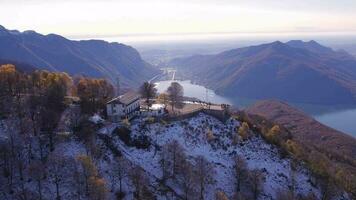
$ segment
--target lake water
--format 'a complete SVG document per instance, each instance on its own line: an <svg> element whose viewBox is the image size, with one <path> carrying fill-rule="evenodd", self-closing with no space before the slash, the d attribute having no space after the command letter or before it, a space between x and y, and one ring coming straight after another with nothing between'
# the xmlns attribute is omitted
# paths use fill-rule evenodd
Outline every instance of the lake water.
<svg viewBox="0 0 356 200"><path fill-rule="evenodd" d="M184 87L184 96L197 98L203 101L205 101L215 103L220 103L220 104L224 103L228 104L232 104L233 102L229 100L229 99L219 95L215 94L215 92L211 90L199 85L193 84L189 81L174 81L177 82ZM165 92L172 82L173 81L160 81L156 83L156 87L159 94L160 93Z"/></svg>
<svg viewBox="0 0 356 200"><path fill-rule="evenodd" d="M352 107L348 106L331 106L308 104L292 104L310 115L320 122L328 126L336 129L356 137L356 106ZM244 108L258 101L254 99L238 98L228 98L217 94L212 90L206 88L200 85L192 84L191 81L185 80L187 81L175 81L182 85L184 89L184 96L190 97L194 97L204 101L215 103L226 103L235 106L239 108ZM156 87L159 93L165 92L167 88L168 88L172 81L160 81L156 83Z"/></svg>

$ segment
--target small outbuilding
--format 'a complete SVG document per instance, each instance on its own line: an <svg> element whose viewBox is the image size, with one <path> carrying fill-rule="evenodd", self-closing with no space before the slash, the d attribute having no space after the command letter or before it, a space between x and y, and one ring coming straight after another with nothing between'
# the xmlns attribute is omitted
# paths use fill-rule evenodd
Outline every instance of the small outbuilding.
<svg viewBox="0 0 356 200"><path fill-rule="evenodd" d="M140 112L142 116L155 117L164 115L166 112L165 105L163 104L152 104L149 108L148 110L147 107L143 107L141 108L141 112Z"/></svg>

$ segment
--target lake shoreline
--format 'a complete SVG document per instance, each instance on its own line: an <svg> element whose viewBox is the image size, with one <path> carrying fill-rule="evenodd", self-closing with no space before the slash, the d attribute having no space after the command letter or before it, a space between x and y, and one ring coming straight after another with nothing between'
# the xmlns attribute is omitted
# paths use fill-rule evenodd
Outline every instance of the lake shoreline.
<svg viewBox="0 0 356 200"><path fill-rule="evenodd" d="M290 105L299 109L321 123L352 136L356 138L356 123L351 119L356 119L356 105L325 105L317 104L295 103L288 102ZM157 89L159 93L165 92L165 91L169 86L171 82L178 82L183 86L184 90L184 96L191 97L199 99L203 101L221 104L229 104L240 109L245 109L259 101L263 99L252 99L240 97L229 97L217 94L216 92L204 86L195 83L189 80L164 80L155 82Z"/></svg>

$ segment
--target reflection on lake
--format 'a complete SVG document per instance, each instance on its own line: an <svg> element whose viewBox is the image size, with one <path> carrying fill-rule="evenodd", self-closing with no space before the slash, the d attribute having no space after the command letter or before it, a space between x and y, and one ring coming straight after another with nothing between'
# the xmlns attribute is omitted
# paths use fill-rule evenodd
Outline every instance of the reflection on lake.
<svg viewBox="0 0 356 200"><path fill-rule="evenodd" d="M342 131L342 132L350 134L356 137L356 108L352 108L354 109L350 109L342 111L333 112L320 115L316 116L313 117L320 122L338 130Z"/></svg>
<svg viewBox="0 0 356 200"><path fill-rule="evenodd" d="M177 82L184 87L184 96L197 98L203 101L222 104L223 103L229 104L233 104L229 99L222 96L218 95L213 91L204 87L199 85L193 84L189 81L174 81ZM156 83L156 87L159 94L160 93L165 92L170 85L172 81L161 81Z"/></svg>
<svg viewBox="0 0 356 200"><path fill-rule="evenodd" d="M331 127L354 136L356 137L356 106L332 106L326 105L304 104L295 104L291 103L291 105L297 107L315 118L315 119L324 124ZM188 97L194 97L204 101L215 103L225 103L233 105L239 108L244 108L256 102L256 99L240 98L241 97L233 98L228 98L217 94L212 90L208 89L203 86L192 84L191 81L185 80L187 81L175 81L182 85L184 89L184 95ZM167 88L168 88L172 81L160 81L156 83L156 87L159 93L165 92Z"/></svg>

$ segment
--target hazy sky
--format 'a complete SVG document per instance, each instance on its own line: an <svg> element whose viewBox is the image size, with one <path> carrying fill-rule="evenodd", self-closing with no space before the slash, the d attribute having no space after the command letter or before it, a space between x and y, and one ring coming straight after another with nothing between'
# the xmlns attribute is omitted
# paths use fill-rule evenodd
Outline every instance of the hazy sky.
<svg viewBox="0 0 356 200"><path fill-rule="evenodd" d="M8 28L23 30L31 29L41 33L56 33L68 36L92 35L91 36L138 34L166 34L191 33L258 32L268 33L289 32L356 32L356 0L75 0L74 0L0 0L0 24Z"/></svg>

